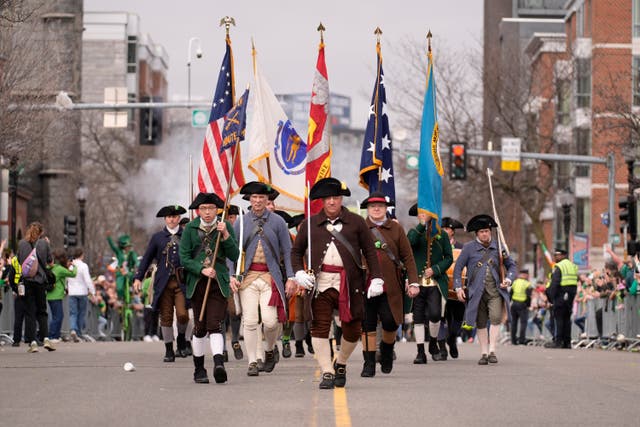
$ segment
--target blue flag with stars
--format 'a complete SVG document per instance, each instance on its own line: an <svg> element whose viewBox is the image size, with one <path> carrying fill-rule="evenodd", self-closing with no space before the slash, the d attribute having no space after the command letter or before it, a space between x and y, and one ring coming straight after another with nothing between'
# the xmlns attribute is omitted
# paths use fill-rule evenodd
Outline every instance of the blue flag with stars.
<svg viewBox="0 0 640 427"><path fill-rule="evenodd" d="M395 187L393 167L392 142L390 137L388 117L386 113L386 96L380 44L377 43L377 74L371 102L362 151L359 176L361 186L371 192L380 191L395 201Z"/></svg>
<svg viewBox="0 0 640 427"><path fill-rule="evenodd" d="M218 77L217 84L212 104L211 112L209 120L209 123L216 121L223 117L233 106L234 93L232 69L231 48L230 43L227 39L225 55L223 59Z"/></svg>

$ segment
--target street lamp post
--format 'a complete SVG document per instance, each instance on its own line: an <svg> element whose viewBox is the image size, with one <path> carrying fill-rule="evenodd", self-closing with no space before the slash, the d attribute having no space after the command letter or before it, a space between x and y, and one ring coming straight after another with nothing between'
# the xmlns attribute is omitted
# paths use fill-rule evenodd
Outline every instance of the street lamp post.
<svg viewBox="0 0 640 427"><path fill-rule="evenodd" d="M566 188L558 192L556 195L557 206L562 209L563 219L564 243L564 249L569 251L569 240L571 228L571 209L574 203L574 196L570 189Z"/></svg>
<svg viewBox="0 0 640 427"><path fill-rule="evenodd" d="M81 244L84 248L85 242L85 211L86 201L89 194L89 190L84 183L81 182L76 192L76 199L79 205L80 221Z"/></svg>
<svg viewBox="0 0 640 427"><path fill-rule="evenodd" d="M191 101L191 58L192 46L195 41L196 43L196 58L200 59L203 55L200 39L197 37L192 37L189 39L188 46L187 66L188 72L188 103L192 102Z"/></svg>

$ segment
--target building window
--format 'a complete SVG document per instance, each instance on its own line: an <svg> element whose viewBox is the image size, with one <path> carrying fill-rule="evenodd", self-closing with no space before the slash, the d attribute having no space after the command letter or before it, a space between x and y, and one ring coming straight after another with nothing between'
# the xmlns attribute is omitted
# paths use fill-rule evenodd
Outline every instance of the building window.
<svg viewBox="0 0 640 427"><path fill-rule="evenodd" d="M633 89L632 87L633 93L633 106L640 106L640 56L634 56L633 59Z"/></svg>
<svg viewBox="0 0 640 427"><path fill-rule="evenodd" d="M576 15L576 37L584 37L584 22L585 18L584 13L584 3L578 7Z"/></svg>
<svg viewBox="0 0 640 427"><path fill-rule="evenodd" d="M587 156L591 154L591 133L590 129L577 128L575 131L575 138L576 154L581 155L585 155ZM586 164L578 164L575 169L575 173L577 177L589 177L590 173L590 165Z"/></svg>
<svg viewBox="0 0 640 427"><path fill-rule="evenodd" d="M575 216L575 233L583 233L590 234L590 200L587 198L576 198Z"/></svg>
<svg viewBox="0 0 640 427"><path fill-rule="evenodd" d="M558 124L563 125L570 125L571 95L571 88L569 80L559 80L557 84L557 112L556 110L557 116Z"/></svg>
<svg viewBox="0 0 640 427"><path fill-rule="evenodd" d="M633 0L633 37L640 37L640 0Z"/></svg>
<svg viewBox="0 0 640 427"><path fill-rule="evenodd" d="M127 73L136 73L137 69L137 36L128 36L127 55Z"/></svg>
<svg viewBox="0 0 640 427"><path fill-rule="evenodd" d="M590 58L578 58L576 61L576 103L578 108L586 108L590 107L591 83L591 62Z"/></svg>

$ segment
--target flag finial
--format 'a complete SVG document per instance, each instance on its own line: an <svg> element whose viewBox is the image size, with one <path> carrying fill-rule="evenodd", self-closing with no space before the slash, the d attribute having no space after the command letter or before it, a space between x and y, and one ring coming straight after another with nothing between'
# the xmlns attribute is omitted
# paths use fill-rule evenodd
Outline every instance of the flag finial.
<svg viewBox="0 0 640 427"><path fill-rule="evenodd" d="M432 34L430 30L428 30L427 37L426 35L428 42L428 51L431 52L431 42Z"/></svg>
<svg viewBox="0 0 640 427"><path fill-rule="evenodd" d="M231 25L235 26L236 24L234 18L229 16L224 16L220 21L220 26L225 26L226 34L227 38L229 36L229 32L230 28Z"/></svg>
<svg viewBox="0 0 640 427"><path fill-rule="evenodd" d="M320 33L321 41L321 43L324 43L323 34L326 29L325 28L322 23L323 22L320 22L318 28L317 26L317 31L321 32Z"/></svg>
<svg viewBox="0 0 640 427"><path fill-rule="evenodd" d="M380 43L380 39L382 34L382 29L381 31L380 27L376 27L375 31L374 29L374 34L376 35L377 39L377 43Z"/></svg>

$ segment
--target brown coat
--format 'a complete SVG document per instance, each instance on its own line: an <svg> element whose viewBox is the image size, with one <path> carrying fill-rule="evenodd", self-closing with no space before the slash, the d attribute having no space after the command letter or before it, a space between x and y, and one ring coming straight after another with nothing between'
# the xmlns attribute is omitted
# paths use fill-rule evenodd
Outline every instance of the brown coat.
<svg viewBox="0 0 640 427"><path fill-rule="evenodd" d="M364 314L365 282L365 273L358 267L348 249L337 240L333 236L326 228L328 220L325 212L321 212L311 217L311 238L312 242L311 261L314 272L319 272L327 248L331 241L335 244L340 255L347 275L350 297L351 313L353 320L362 319ZM356 252L363 255L370 268L370 276L376 278L383 278L376 255L376 251L371 234L364 219L343 207L339 217L342 223L342 229L340 233L350 242ZM292 266L294 271L304 270L305 254L308 245L307 230L307 218L301 225L292 248ZM311 301L308 294L305 300L305 310L308 316L311 311Z"/></svg>
<svg viewBox="0 0 640 427"><path fill-rule="evenodd" d="M402 262L405 266L409 283L418 283L418 278L416 264L413 255L412 248L403 228L398 222L388 219L382 225L377 227L382 235L389 251L394 255L396 260ZM402 324L404 319L403 313L404 290L405 286L401 271L388 255L386 250L382 248L376 249L385 284L384 286L387 297L394 319L397 324ZM376 226L368 217L366 222L370 230L373 230ZM372 231L370 231L375 243L378 240ZM376 247L381 246L376 244Z"/></svg>

